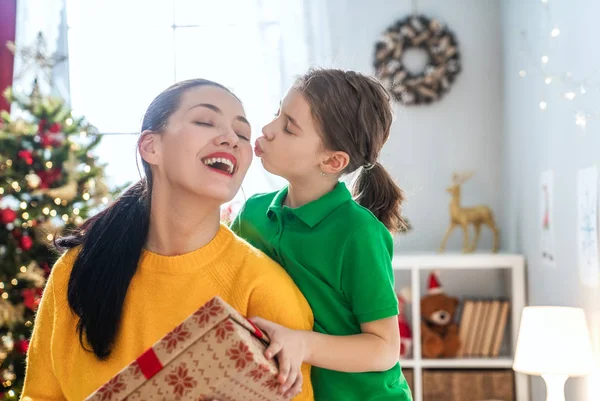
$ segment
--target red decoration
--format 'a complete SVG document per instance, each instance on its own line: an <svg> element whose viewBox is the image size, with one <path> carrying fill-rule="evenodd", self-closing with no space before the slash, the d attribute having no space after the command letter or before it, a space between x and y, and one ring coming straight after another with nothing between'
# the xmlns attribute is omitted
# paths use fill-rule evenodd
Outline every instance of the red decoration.
<svg viewBox="0 0 600 401"><path fill-rule="evenodd" d="M62 172L60 168L52 168L54 169L37 171L36 174L41 178L40 188L45 189L49 188L54 182L60 179Z"/></svg>
<svg viewBox="0 0 600 401"><path fill-rule="evenodd" d="M9 208L4 209L0 210L0 222L5 225L11 223L16 219L17 215L15 211Z"/></svg>
<svg viewBox="0 0 600 401"><path fill-rule="evenodd" d="M45 132L46 128L46 120L43 119L39 121L38 128L38 133L42 133Z"/></svg>
<svg viewBox="0 0 600 401"><path fill-rule="evenodd" d="M55 134L60 132L61 131L61 127L60 123L56 122L52 124L49 129L50 132Z"/></svg>
<svg viewBox="0 0 600 401"><path fill-rule="evenodd" d="M16 347L19 353L23 354L24 356L27 352L29 347L29 341L27 340L21 340L17 342Z"/></svg>
<svg viewBox="0 0 600 401"><path fill-rule="evenodd" d="M32 288L22 289L21 294L24 300L23 304L29 309L35 312L39 305L41 298L43 290L41 289Z"/></svg>
<svg viewBox="0 0 600 401"><path fill-rule="evenodd" d="M152 348L150 348L139 357L137 358L137 362L145 378L149 380L159 372L163 367L163 366Z"/></svg>
<svg viewBox="0 0 600 401"><path fill-rule="evenodd" d="M31 237L27 235L23 235L20 239L19 244L20 248L24 250L24 251L28 251L32 248L33 244L33 241Z"/></svg>
<svg viewBox="0 0 600 401"><path fill-rule="evenodd" d="M435 272L431 272L429 276L428 283L428 294L439 294L443 292L443 289Z"/></svg>
<svg viewBox="0 0 600 401"><path fill-rule="evenodd" d="M46 262L42 262L40 265L40 266L45 272L47 277L48 276L50 275L51 269L48 263Z"/></svg>
<svg viewBox="0 0 600 401"><path fill-rule="evenodd" d="M22 150L18 152L18 156L26 162L26 164L31 165L33 164L33 156L31 151L26 150Z"/></svg>
<svg viewBox="0 0 600 401"><path fill-rule="evenodd" d="M59 135L58 135L54 133L43 133L41 134L40 135L41 143L44 148L54 147L61 146L63 142L62 141Z"/></svg>

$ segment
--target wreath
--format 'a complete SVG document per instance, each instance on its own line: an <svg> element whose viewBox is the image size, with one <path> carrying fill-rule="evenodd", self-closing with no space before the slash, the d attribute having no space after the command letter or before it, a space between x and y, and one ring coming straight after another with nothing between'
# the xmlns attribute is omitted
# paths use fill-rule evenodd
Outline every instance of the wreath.
<svg viewBox="0 0 600 401"><path fill-rule="evenodd" d="M377 76L390 91L396 100L406 105L427 104L438 100L447 92L461 70L460 57L456 40L454 34L439 21L420 15L410 16L398 21L386 30L376 44L374 65ZM416 74L407 71L403 58L408 49L422 49L427 53L428 61L423 71Z"/></svg>

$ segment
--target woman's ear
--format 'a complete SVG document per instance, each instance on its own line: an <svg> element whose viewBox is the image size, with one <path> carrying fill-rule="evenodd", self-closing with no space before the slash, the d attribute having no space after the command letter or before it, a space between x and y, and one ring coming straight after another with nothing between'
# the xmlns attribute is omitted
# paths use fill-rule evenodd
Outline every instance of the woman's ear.
<svg viewBox="0 0 600 401"><path fill-rule="evenodd" d="M141 135L138 141L138 149L141 156L144 161L151 165L158 165L160 161L160 142L155 133L149 130L145 130Z"/></svg>

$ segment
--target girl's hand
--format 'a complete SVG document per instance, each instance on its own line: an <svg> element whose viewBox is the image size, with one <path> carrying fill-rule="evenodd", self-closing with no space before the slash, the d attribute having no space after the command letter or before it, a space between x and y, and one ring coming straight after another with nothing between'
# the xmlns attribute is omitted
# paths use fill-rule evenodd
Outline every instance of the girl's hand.
<svg viewBox="0 0 600 401"><path fill-rule="evenodd" d="M303 378L301 371L301 366L304 361L306 353L306 346L302 331L292 330L259 317L249 319L268 335L271 341L269 346L265 352L265 357L270 360L277 355L280 371L278 379L281 384L280 391L287 397L293 397L300 393L302 389Z"/></svg>

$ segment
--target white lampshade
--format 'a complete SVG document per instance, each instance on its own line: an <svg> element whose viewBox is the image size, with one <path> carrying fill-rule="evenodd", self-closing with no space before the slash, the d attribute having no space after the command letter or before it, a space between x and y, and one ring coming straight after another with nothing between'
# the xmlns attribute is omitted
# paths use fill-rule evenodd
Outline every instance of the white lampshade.
<svg viewBox="0 0 600 401"><path fill-rule="evenodd" d="M525 307L522 312L513 369L519 372L532 375L539 375L550 374L572 376L579 376L589 374L594 364L592 346L585 315L583 310L579 308L542 306L538 307Z"/></svg>

